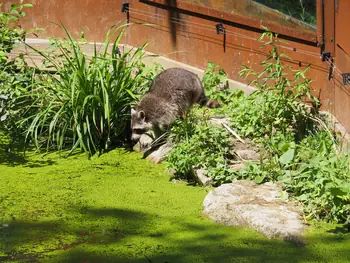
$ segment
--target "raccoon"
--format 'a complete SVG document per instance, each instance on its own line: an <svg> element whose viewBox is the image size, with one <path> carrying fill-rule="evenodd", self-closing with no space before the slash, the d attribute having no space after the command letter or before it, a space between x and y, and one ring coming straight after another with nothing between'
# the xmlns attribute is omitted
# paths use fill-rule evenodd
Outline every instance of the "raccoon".
<svg viewBox="0 0 350 263"><path fill-rule="evenodd" d="M132 141L135 143L140 139L141 135L151 131L153 132L155 138L161 135L161 133L168 129L175 119L186 114L193 104L198 103L202 106L206 105L211 108L221 107L216 101L210 100L205 96L202 84L198 76L187 70L180 68L169 68L156 76L151 85L149 92L143 96L136 107L131 109L131 117Z"/></svg>

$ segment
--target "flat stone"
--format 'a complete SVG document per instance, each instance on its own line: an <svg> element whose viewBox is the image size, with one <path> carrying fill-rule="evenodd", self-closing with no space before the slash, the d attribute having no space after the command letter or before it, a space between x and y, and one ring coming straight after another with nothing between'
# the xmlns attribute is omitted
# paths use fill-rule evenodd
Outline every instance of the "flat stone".
<svg viewBox="0 0 350 263"><path fill-rule="evenodd" d="M175 176L176 174L176 170L174 169L169 169L167 172L170 174L168 175Z"/></svg>
<svg viewBox="0 0 350 263"><path fill-rule="evenodd" d="M235 151L238 156L242 159L245 160L254 161L258 161L260 158L260 154L257 152L253 150L248 149L244 149L242 150L237 150Z"/></svg>
<svg viewBox="0 0 350 263"><path fill-rule="evenodd" d="M222 91L229 88L229 84L227 80L225 83L222 83L222 82L217 85L216 87L216 91Z"/></svg>
<svg viewBox="0 0 350 263"><path fill-rule="evenodd" d="M206 176L206 170L204 169L196 169L198 170L194 170L194 174L197 179L198 182L204 186L208 186L212 184L213 181L211 177Z"/></svg>
<svg viewBox="0 0 350 263"><path fill-rule="evenodd" d="M148 155L147 159L149 159L152 163L156 164L160 163L165 159L168 154L173 148L171 144L170 143L166 143L162 145L158 148L158 149L154 151L149 155Z"/></svg>
<svg viewBox="0 0 350 263"><path fill-rule="evenodd" d="M222 127L222 124L226 124L226 125L230 126L230 120L227 118L222 117L222 118L217 117L213 117L209 119L209 123L212 125L213 125L217 127Z"/></svg>
<svg viewBox="0 0 350 263"><path fill-rule="evenodd" d="M229 165L230 169L234 170L235 171L236 171L246 168L245 164L243 163L237 163L239 164L235 164Z"/></svg>
<svg viewBox="0 0 350 263"><path fill-rule="evenodd" d="M203 214L218 223L229 226L247 227L255 230L268 238L282 238L286 240L291 240L297 242L302 241L298 238L305 232L306 228L301 219L298 210L288 200L288 194L275 184L271 183L267 183L259 185L252 181L243 180L241 181L235 181L229 184L224 184L209 193L206 197L203 203Z"/></svg>

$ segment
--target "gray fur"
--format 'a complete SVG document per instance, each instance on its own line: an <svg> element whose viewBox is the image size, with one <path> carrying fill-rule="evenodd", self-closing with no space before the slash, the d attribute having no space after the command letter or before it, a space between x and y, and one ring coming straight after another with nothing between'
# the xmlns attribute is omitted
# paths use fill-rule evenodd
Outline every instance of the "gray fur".
<svg viewBox="0 0 350 263"><path fill-rule="evenodd" d="M194 103L199 103L204 104L208 101L204 93L204 89L199 78L191 72L180 68L170 68L157 75L153 81L150 89L148 93L144 95L138 104L131 112L132 140L136 141L140 138L141 134L145 133L151 129L157 137L172 124L175 119L187 113Z"/></svg>

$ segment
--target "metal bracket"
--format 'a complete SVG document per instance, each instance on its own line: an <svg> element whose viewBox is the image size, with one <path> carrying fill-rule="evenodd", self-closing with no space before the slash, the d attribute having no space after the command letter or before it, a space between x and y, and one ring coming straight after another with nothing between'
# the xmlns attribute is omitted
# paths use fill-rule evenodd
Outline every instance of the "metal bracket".
<svg viewBox="0 0 350 263"><path fill-rule="evenodd" d="M350 73L343 73L342 76L343 80L343 84L346 85L350 85Z"/></svg>
<svg viewBox="0 0 350 263"><path fill-rule="evenodd" d="M333 76L334 66L333 59L331 57L331 52L323 52L321 55L321 59L324 63L326 61L330 62L330 64L328 76L328 80L330 80Z"/></svg>
<svg viewBox="0 0 350 263"><path fill-rule="evenodd" d="M223 23L220 23L216 25L216 33L219 34L223 34L224 36L223 44L224 52L226 52L226 32L225 27Z"/></svg>
<svg viewBox="0 0 350 263"><path fill-rule="evenodd" d="M121 11L122 13L129 12L129 3L122 3L122 10Z"/></svg>
<svg viewBox="0 0 350 263"><path fill-rule="evenodd" d="M127 21L128 25L130 21L129 4L129 3L122 3L122 7L121 11L122 13L126 13L127 17Z"/></svg>
<svg viewBox="0 0 350 263"><path fill-rule="evenodd" d="M322 60L323 62L331 58L331 53L329 52L323 52L322 55Z"/></svg>
<svg viewBox="0 0 350 263"><path fill-rule="evenodd" d="M224 24L220 23L216 25L216 33L219 34L225 34L225 29Z"/></svg>

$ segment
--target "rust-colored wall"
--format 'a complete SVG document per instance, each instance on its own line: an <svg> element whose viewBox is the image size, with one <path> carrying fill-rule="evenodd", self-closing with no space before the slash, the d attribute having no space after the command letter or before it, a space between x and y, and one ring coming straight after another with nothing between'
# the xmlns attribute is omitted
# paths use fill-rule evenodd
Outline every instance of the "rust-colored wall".
<svg viewBox="0 0 350 263"><path fill-rule="evenodd" d="M350 4L349 0L338 0L337 2L335 16L335 42L334 40L336 57L335 60L336 68L334 72L335 80L335 85L334 89L335 93L335 97L334 112L338 119L349 131L350 129L350 86L344 86L343 83L341 73L350 72L350 36L348 33L350 8Z"/></svg>
<svg viewBox="0 0 350 263"><path fill-rule="evenodd" d="M30 1L25 1L33 3L33 8L25 9L27 15L24 20L24 27L36 27L43 28L45 31L39 34L41 37L58 36L64 36L64 33L54 23L58 23L62 22L68 29L71 33L79 35L83 28L86 32L86 35L92 40L100 41L104 39L105 34L112 25L125 19L125 15L120 12L122 0L102 0L104 1L90 0L34 0ZM12 3L18 3L18 0L2 0L4 9L9 9Z"/></svg>
<svg viewBox="0 0 350 263"><path fill-rule="evenodd" d="M311 64L311 69L308 76L313 79L313 86L315 95L319 95L323 104L323 108L333 110L329 105L334 105L335 94L334 87L334 82L328 80L328 74L329 66L319 59L320 48L316 47L316 42L320 40L320 29L317 33L309 30L293 30L290 26L280 25L275 21L263 20L244 16L231 12L227 12L192 3L194 1L168 0L130 0L130 22L142 22L151 23L156 26L130 25L124 42L130 45L139 46L146 41L151 42L147 50L205 70L208 60L218 64L224 68L231 78L243 82L248 82L239 78L238 74L242 64L257 67L264 58L265 54L260 48L261 43L256 41L261 32L260 25L270 26L275 31L286 36L290 45L296 52L286 49L281 50L293 58L295 67ZM102 41L106 32L112 24L126 20L126 14L121 12L122 0L34 0L34 9L29 11L25 23L26 27L34 26L41 27L47 30L40 36L63 36L62 31L49 22L62 22L72 32L79 33L84 27L87 38L91 41ZM217 35L215 25L221 21L226 24L227 35L225 53L223 46L223 35ZM6 7L15 1L5 0ZM350 130L350 124L346 127ZM317 0L319 4L322 0ZM227 0L216 1L222 2Z"/></svg>

